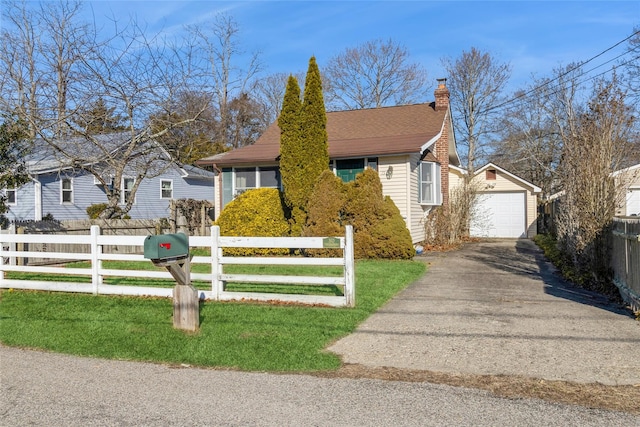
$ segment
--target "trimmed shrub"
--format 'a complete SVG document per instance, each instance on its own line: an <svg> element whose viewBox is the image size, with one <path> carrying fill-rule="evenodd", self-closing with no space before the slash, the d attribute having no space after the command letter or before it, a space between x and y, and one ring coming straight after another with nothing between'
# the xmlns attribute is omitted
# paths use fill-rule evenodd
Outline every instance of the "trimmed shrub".
<svg viewBox="0 0 640 427"><path fill-rule="evenodd" d="M351 224L354 229L354 252L356 258L405 259L409 259L415 255L410 234L398 209L389 197L383 197L382 186L377 172L367 168L363 173L359 174L353 182L346 184L329 172L322 175L317 183L309 203L309 217L305 231L306 235L327 236L344 234L344 224Z"/></svg>
<svg viewBox="0 0 640 427"><path fill-rule="evenodd" d="M226 236L247 236L276 237L287 236L289 232L289 224L285 218L280 191L274 188L260 188L246 191L231 202L226 205L215 224L219 226L221 235ZM236 256L263 255L285 255L289 254L289 249L263 249L239 248L237 249L225 249L225 255Z"/></svg>
<svg viewBox="0 0 640 427"><path fill-rule="evenodd" d="M367 258L404 259L411 259L415 254L415 250L413 246L411 236L402 217L398 208L389 196L385 196L383 206L385 218L373 225L370 230L371 238L371 248L362 248Z"/></svg>
<svg viewBox="0 0 640 427"><path fill-rule="evenodd" d="M312 192L309 200L307 222L303 232L303 236L344 236L344 226L342 222L343 212L346 200L346 189L341 179L336 176L330 171L326 170L320 176ZM305 253L312 256L328 256L337 257L341 256L342 251L337 249L309 249Z"/></svg>

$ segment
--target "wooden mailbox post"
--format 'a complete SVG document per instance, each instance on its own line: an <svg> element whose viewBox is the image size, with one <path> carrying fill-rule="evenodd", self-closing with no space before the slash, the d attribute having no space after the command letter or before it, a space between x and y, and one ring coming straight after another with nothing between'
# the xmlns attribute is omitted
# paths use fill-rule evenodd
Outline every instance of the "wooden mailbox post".
<svg viewBox="0 0 640 427"><path fill-rule="evenodd" d="M188 235L181 233L171 234L147 236L144 243L144 257L150 259L154 265L167 268L176 282L173 294L173 324L174 328L193 332L199 329L199 302L198 293L191 283Z"/></svg>

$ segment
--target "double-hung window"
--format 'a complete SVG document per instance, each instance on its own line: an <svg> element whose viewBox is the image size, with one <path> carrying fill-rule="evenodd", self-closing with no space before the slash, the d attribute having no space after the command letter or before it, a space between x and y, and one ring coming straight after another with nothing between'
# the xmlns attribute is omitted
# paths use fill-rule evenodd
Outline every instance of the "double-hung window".
<svg viewBox="0 0 640 427"><path fill-rule="evenodd" d="M237 196L250 189L256 188L256 168L235 168L235 192L234 196Z"/></svg>
<svg viewBox="0 0 640 427"><path fill-rule="evenodd" d="M419 203L427 205L438 205L442 204L442 198L440 180L440 164L433 162L421 162L419 165L418 175L419 181Z"/></svg>
<svg viewBox="0 0 640 427"><path fill-rule="evenodd" d="M73 183L71 178L63 178L61 181L61 204L73 204Z"/></svg>
<svg viewBox="0 0 640 427"><path fill-rule="evenodd" d="M4 191L4 196L5 194L6 202L5 200L6 205L17 205L17 192L16 188L6 188Z"/></svg>
<svg viewBox="0 0 640 427"><path fill-rule="evenodd" d="M122 181L122 203L125 204L130 200L132 193L133 187L135 182L135 178L128 178L124 177Z"/></svg>
<svg viewBox="0 0 640 427"><path fill-rule="evenodd" d="M161 180L160 184L161 188L161 199L173 199L173 181L171 180Z"/></svg>

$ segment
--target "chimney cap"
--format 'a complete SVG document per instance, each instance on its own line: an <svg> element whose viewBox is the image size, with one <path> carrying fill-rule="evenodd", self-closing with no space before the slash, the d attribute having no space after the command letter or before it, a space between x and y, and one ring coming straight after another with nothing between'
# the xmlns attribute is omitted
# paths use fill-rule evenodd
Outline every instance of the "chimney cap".
<svg viewBox="0 0 640 427"><path fill-rule="evenodd" d="M445 85L446 83L447 78L443 78L445 77L441 78L438 78L436 79L439 85Z"/></svg>

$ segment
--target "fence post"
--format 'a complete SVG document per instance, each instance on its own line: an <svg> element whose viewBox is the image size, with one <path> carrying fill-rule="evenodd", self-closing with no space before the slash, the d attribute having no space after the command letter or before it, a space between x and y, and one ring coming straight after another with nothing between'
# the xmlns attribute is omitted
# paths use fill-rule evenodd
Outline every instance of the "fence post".
<svg viewBox="0 0 640 427"><path fill-rule="evenodd" d="M346 301L346 305L350 307L355 307L355 279L354 256L353 227L354 226L348 225L345 228L345 246L344 251L345 265L344 269L345 279L345 284L344 293Z"/></svg>
<svg viewBox="0 0 640 427"><path fill-rule="evenodd" d="M29 248L25 248L25 243L20 242L16 244L16 250L21 252L26 250ZM17 257L16 260L16 264L22 266L26 264L25 259L26 258L21 257ZM24 227L17 227L16 232L16 234L20 234L20 235L24 234Z"/></svg>
<svg viewBox="0 0 640 427"><path fill-rule="evenodd" d="M15 223L12 222L9 227L9 233L12 234L16 234L16 227ZM9 265L13 265L14 267L17 263L17 260L15 256L13 256L9 258ZM15 242L11 242L10 244L9 242L9 250L12 251L16 251L17 247Z"/></svg>
<svg viewBox="0 0 640 427"><path fill-rule="evenodd" d="M92 276L93 294L98 296L99 288L102 284L102 276L100 272L102 266L101 264L102 262L99 256L102 252L102 246L98 245L98 237L100 234L100 227L97 225L93 225L90 227L91 243L91 268Z"/></svg>
<svg viewBox="0 0 640 427"><path fill-rule="evenodd" d="M211 226L211 263L212 285L212 291L214 295L214 300L218 301L220 299L222 291L222 284L219 279L222 268L220 262L221 253L219 241L220 235L219 226Z"/></svg>

